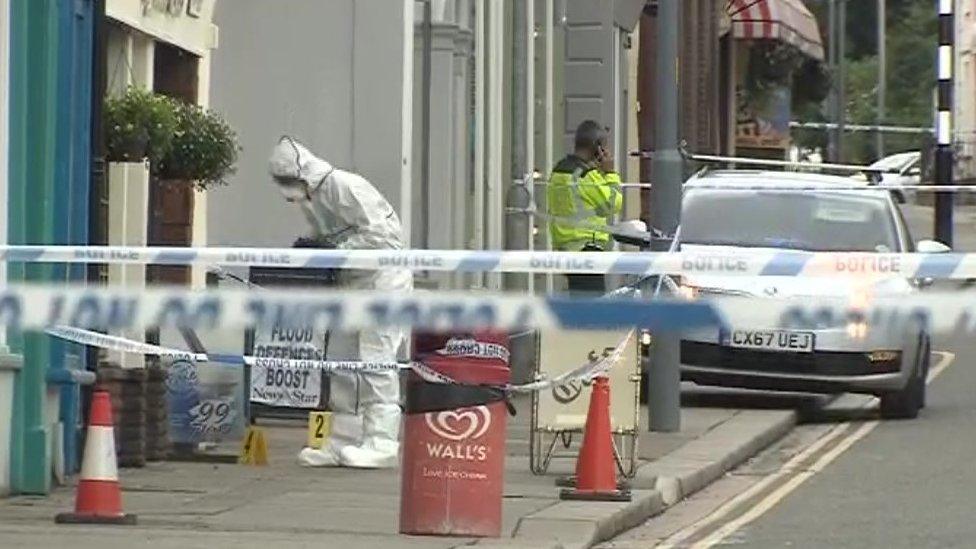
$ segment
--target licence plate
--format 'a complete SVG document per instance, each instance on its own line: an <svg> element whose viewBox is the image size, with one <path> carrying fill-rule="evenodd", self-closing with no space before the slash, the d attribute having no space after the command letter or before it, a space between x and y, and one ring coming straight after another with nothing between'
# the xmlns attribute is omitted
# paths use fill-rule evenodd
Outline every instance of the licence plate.
<svg viewBox="0 0 976 549"><path fill-rule="evenodd" d="M810 353L814 351L814 334L810 332L803 332L779 330L734 330L729 334L726 344L730 347L785 352Z"/></svg>

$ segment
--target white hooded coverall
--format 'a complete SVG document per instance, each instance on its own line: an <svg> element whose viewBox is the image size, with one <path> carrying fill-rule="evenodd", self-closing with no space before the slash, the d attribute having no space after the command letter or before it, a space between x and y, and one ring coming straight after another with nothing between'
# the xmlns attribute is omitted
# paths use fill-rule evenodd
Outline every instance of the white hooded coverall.
<svg viewBox="0 0 976 549"><path fill-rule="evenodd" d="M311 226L314 236L328 240L339 249L403 249L404 241L400 220L389 202L362 176L335 168L289 137L283 137L273 151L270 162L270 172L286 199L298 205ZM331 379L332 433L320 451L306 447L298 457L307 466L393 467L397 465L401 413L399 405L399 377L396 371L361 373L335 373ZM346 354L359 356L334 356L338 358L393 362L406 335L401 328L375 328L358 333L358 349L347 349ZM412 272L405 269L386 269L375 271L342 271L339 277L340 285L347 288L375 290L386 293L409 291L413 288ZM353 334L339 334L331 338L333 348L356 340Z"/></svg>

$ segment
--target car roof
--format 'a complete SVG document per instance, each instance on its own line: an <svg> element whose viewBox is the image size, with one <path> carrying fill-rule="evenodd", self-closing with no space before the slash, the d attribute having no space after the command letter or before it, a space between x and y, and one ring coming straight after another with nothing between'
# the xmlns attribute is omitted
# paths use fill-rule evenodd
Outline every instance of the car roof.
<svg viewBox="0 0 976 549"><path fill-rule="evenodd" d="M827 191L841 187L848 188L859 185L857 181L848 177L804 172L746 170L717 170L694 176L686 183L686 187L691 188L698 186L712 187L717 186L726 186L730 188L743 187L768 187L772 190L785 187L810 187ZM877 188L864 183L864 194L878 194L871 189ZM851 191L857 194L863 194L858 191Z"/></svg>

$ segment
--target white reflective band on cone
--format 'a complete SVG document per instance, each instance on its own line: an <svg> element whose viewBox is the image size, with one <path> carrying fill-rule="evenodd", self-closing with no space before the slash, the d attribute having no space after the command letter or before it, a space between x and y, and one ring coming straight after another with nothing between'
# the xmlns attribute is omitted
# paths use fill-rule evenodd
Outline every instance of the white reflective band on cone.
<svg viewBox="0 0 976 549"><path fill-rule="evenodd" d="M114 431L112 427L98 426L89 426L87 433L87 438L84 451L82 468L79 479L82 481L86 480L107 481L118 481L118 474L116 460L116 451L114 441Z"/></svg>

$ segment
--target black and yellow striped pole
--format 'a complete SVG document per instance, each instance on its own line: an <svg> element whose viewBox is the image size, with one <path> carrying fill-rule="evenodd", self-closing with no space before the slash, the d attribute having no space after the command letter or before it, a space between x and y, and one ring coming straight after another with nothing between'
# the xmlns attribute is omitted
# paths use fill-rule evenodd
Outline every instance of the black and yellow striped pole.
<svg viewBox="0 0 976 549"><path fill-rule="evenodd" d="M939 38L937 73L937 113L935 122L937 142L935 154L935 184L940 185L951 185L953 180L952 117L953 99L954 21L953 8L954 0L939 0L938 40ZM948 192L941 192L935 194L935 222L934 233L936 239L950 246L953 242L953 194Z"/></svg>

